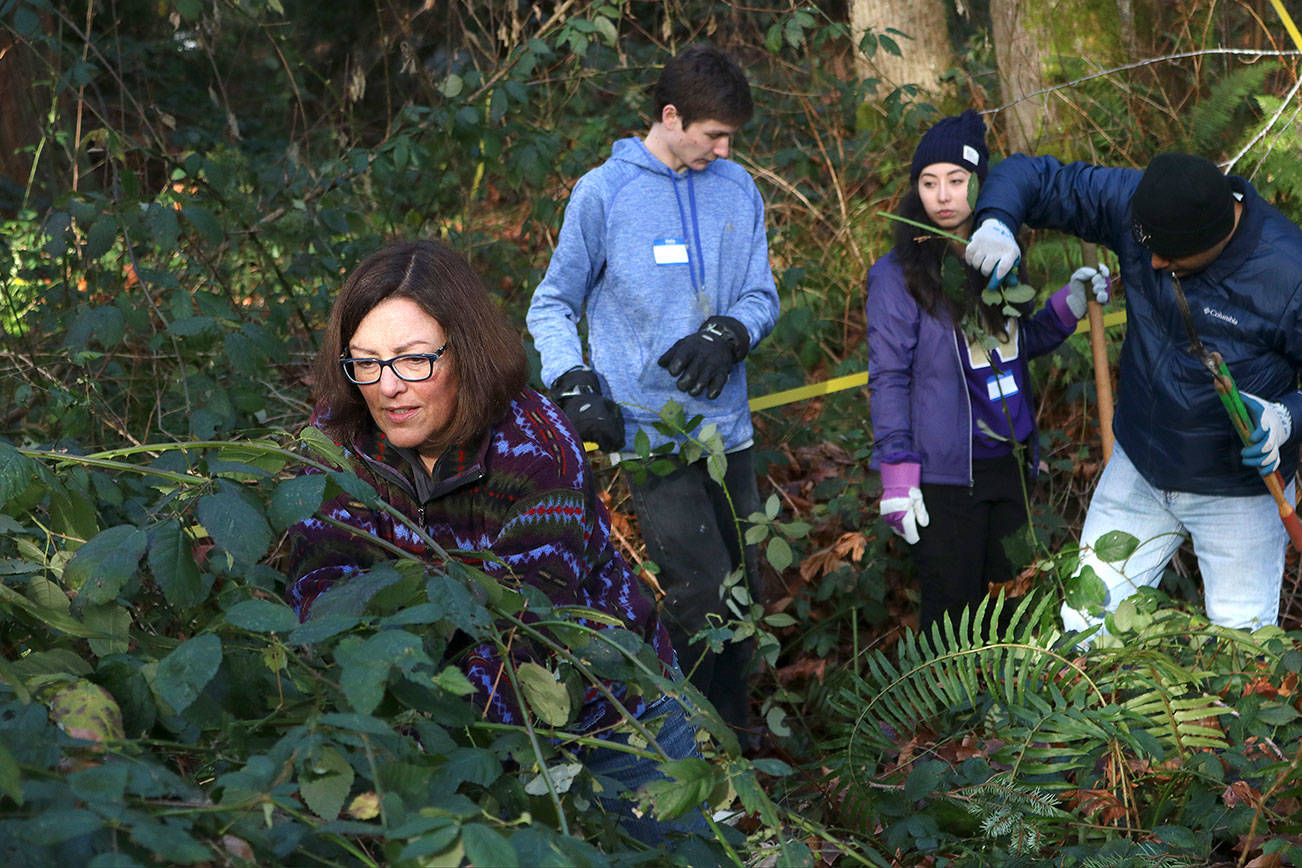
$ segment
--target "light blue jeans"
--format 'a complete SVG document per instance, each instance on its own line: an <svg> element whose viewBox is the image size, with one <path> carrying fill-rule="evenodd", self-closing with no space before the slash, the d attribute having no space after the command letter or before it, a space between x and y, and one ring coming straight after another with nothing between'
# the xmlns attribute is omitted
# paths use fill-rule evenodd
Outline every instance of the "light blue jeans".
<svg viewBox="0 0 1302 868"><path fill-rule="evenodd" d="M1165 566L1187 536L1191 537L1203 582L1206 612L1211 623L1234 628L1252 629L1277 622L1287 536L1273 498L1264 489L1261 496L1235 497L1204 495L1157 489L1144 480L1118 444L1102 475L1090 503L1082 531L1082 564L1091 566L1107 588L1105 607L1109 612L1141 587L1158 585ZM1103 534L1113 530L1123 530L1139 539L1139 546L1126 560L1110 564L1099 559L1092 547ZM1062 617L1066 630L1082 630L1102 622L1102 617L1094 617L1063 604ZM1295 486L1291 481L1286 492L1291 503Z"/></svg>

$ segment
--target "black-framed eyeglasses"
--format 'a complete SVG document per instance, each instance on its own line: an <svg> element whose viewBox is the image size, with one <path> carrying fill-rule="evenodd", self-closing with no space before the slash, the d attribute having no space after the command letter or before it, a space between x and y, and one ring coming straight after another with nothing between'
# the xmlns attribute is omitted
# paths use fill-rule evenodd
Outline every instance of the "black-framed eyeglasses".
<svg viewBox="0 0 1302 868"><path fill-rule="evenodd" d="M447 349L447 342L432 353L417 353L400 355L387 360L371 358L355 358L341 357L339 361L344 372L350 381L359 385L369 385L379 381L385 367L389 367L399 379L410 382L416 382L426 380L432 377L435 365Z"/></svg>

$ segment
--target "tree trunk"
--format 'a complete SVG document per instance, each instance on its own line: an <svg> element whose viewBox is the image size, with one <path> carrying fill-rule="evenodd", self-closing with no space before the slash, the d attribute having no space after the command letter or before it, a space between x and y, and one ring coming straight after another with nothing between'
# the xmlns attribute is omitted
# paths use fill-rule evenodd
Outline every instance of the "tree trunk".
<svg viewBox="0 0 1302 868"><path fill-rule="evenodd" d="M1048 94L1028 96L1046 87L1045 69L1052 55L1052 34L1043 16L1045 12L1030 0L991 0L990 11L1002 103L1009 107L1000 114L1000 122L1006 136L1008 152L1034 152L1042 133L1054 126L1053 107Z"/></svg>
<svg viewBox="0 0 1302 868"><path fill-rule="evenodd" d="M10 32L0 28L0 177L19 189L26 188L32 164L31 153L27 150L40 141L40 129L37 112L33 104L29 53L25 45L15 40Z"/></svg>
<svg viewBox="0 0 1302 868"><path fill-rule="evenodd" d="M879 48L872 57L856 52L856 68L861 78L878 78L888 89L906 84L917 84L925 92L935 94L946 90L940 79L953 63L946 18L945 0L851 0L850 9L851 30L857 46L869 29L876 35L889 35L899 46L903 56L897 56ZM889 27L906 33L908 38L886 33Z"/></svg>

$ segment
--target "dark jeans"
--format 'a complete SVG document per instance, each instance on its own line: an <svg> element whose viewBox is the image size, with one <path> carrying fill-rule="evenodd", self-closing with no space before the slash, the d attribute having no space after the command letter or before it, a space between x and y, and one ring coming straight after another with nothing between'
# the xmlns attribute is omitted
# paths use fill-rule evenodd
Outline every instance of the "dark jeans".
<svg viewBox="0 0 1302 868"><path fill-rule="evenodd" d="M919 530L919 542L913 547L921 596L919 628L926 630L948 612L956 627L964 607L976 604L988 593L988 583L1013 579L1018 568L1006 556L1003 539L1025 527L1026 513L1015 457L1010 455L1002 458L973 460L973 486L923 484L921 488L930 523Z"/></svg>
<svg viewBox="0 0 1302 868"><path fill-rule="evenodd" d="M744 729L750 726L748 677L754 652L754 640L726 643L721 653L710 652L706 641L690 644L690 638L709 624L711 613L725 621L733 619L719 595L723 581L741 562L742 546L734 516L744 519L761 508L750 448L728 454L724 481L733 503L730 507L723 489L708 476L705 459L680 467L665 477L648 472L640 485L628 474L633 503L648 555L660 568L658 580L666 595L661 612L682 669L731 726ZM746 581L753 599L758 600L758 552L754 546L746 546Z"/></svg>

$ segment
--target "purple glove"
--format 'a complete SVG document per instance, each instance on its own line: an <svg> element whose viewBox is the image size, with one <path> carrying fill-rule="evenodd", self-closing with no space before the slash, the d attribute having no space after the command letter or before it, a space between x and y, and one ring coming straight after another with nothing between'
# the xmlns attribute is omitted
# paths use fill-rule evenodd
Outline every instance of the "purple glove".
<svg viewBox="0 0 1302 868"><path fill-rule="evenodd" d="M920 464L910 462L895 464L881 464L883 492L879 508L884 520L892 530L911 545L919 541L918 527L928 526L929 518L920 489Z"/></svg>

